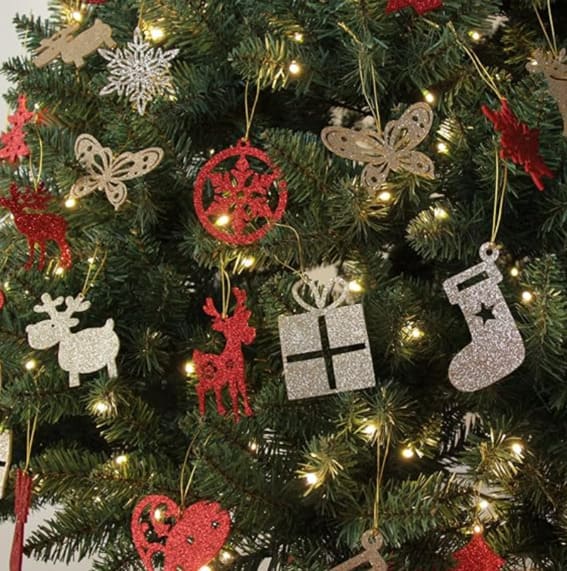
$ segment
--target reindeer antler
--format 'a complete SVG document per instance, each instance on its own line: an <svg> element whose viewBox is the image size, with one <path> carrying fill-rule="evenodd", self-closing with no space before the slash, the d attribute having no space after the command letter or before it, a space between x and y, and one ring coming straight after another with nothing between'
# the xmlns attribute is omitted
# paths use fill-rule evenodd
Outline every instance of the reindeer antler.
<svg viewBox="0 0 567 571"><path fill-rule="evenodd" d="M208 297L203 307L203 310L206 314L216 318L220 317L220 313L218 311L215 306L212 298Z"/></svg>
<svg viewBox="0 0 567 571"><path fill-rule="evenodd" d="M63 314L65 317L69 317L75 313L86 311L90 308L91 304L89 301L84 301L84 295L80 294L73 298L72 296L68 296L65 300L66 308Z"/></svg>
<svg viewBox="0 0 567 571"><path fill-rule="evenodd" d="M237 301L234 313L240 312L242 309L246 309L245 303L247 299L247 292L244 290L233 286L232 290L233 294Z"/></svg>
<svg viewBox="0 0 567 571"><path fill-rule="evenodd" d="M57 297L54 301L49 293L44 293L41 297L42 304L34 306L33 311L39 313L47 313L51 318L55 318L55 316L59 313L56 308L62 304L65 298L61 297Z"/></svg>

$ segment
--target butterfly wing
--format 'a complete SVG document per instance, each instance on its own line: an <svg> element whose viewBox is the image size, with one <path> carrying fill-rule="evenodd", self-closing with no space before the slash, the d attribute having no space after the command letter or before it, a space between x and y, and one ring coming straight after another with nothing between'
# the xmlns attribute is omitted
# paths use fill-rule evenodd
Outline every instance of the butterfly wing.
<svg viewBox="0 0 567 571"><path fill-rule="evenodd" d="M113 154L111 149L102 147L96 138L88 134L81 134L77 139L75 143L75 154L78 161L83 168L93 177L102 177L108 173L113 160Z"/></svg>
<svg viewBox="0 0 567 571"><path fill-rule="evenodd" d="M70 191L70 196L79 199L92 193L98 189L99 185L98 179L96 177L88 176L79 178L72 187Z"/></svg>
<svg viewBox="0 0 567 571"><path fill-rule="evenodd" d="M104 188L105 193L108 200L113 205L116 210L124 203L127 197L127 187L122 181L112 180L107 182Z"/></svg>
<svg viewBox="0 0 567 571"><path fill-rule="evenodd" d="M384 144L395 152L399 152L408 150L412 150L425 139L431 128L433 121L433 110L425 103L421 102L410 106L398 120L390 121L386 126L384 130Z"/></svg>
<svg viewBox="0 0 567 571"><path fill-rule="evenodd" d="M411 172L413 174L430 179L435 179L435 169L433 161L426 155L418 151L405 151L397 155L398 162L396 170L403 170Z"/></svg>

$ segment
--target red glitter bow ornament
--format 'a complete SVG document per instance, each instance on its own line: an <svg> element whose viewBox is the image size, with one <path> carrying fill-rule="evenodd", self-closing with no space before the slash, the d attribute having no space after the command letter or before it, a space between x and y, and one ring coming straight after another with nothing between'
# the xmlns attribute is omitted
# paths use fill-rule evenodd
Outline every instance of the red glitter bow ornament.
<svg viewBox="0 0 567 571"><path fill-rule="evenodd" d="M386 13L390 13L398 11L407 7L413 7L418 14L422 15L427 12L443 7L443 0L389 0L386 9Z"/></svg>
<svg viewBox="0 0 567 571"><path fill-rule="evenodd" d="M24 533L31 503L32 487L32 478L26 471L18 470L16 476L15 499L15 511L16 521L10 558L10 571L21 571L22 567Z"/></svg>
<svg viewBox="0 0 567 571"><path fill-rule="evenodd" d="M3 146L0 149L0 159L5 160L14 165L19 159L29 156L30 150L25 140L24 126L31 122L35 115L35 113L27 109L26 95L20 95L18 99L18 108L14 114L7 117L11 127L7 132L0 135L0 142Z"/></svg>
<svg viewBox="0 0 567 571"><path fill-rule="evenodd" d="M157 554L162 555L163 571L197 571L212 560L219 552L226 541L230 532L231 522L229 513L216 502L200 501L183 510L169 497L158 495L148 495L136 505L132 515L131 530L135 546L147 571L153 571L159 566Z"/></svg>
<svg viewBox="0 0 567 571"><path fill-rule="evenodd" d="M500 142L500 155L502 159L509 159L523 167L526 173L530 175L538 190L543 191L544 187L542 177L554 178L554 174L545 163L539 152L539 129L531 129L525 124L519 121L510 109L506 99L501 99L501 111L492 110L483 104L482 113L492 122L495 130L501 133Z"/></svg>
<svg viewBox="0 0 567 571"><path fill-rule="evenodd" d="M51 198L42 185L35 191L29 188L22 192L13 183L10 188L10 197L0 197L0 205L8 209L13 214L15 227L28 238L29 254L25 268L30 269L34 262L36 243L40 248L40 255L38 267L41 271L45 264L46 243L50 240L57 242L60 252L59 264L66 269L70 268L72 264L71 251L66 239L67 223L63 216L44 212Z"/></svg>
<svg viewBox="0 0 567 571"><path fill-rule="evenodd" d="M287 186L279 168L275 166L268 155L263 151L250 145L248 141L242 139L233 147L224 150L213 156L200 171L195 182L194 203L199 220L207 232L219 240L230 244L241 245L251 244L264 237L273 225L283 217L287 201Z"/></svg>
<svg viewBox="0 0 567 571"><path fill-rule="evenodd" d="M454 554L454 559L458 562L457 566L453 568L453 571L499 571L505 565L506 561L493 552L484 539L483 534L475 534L472 540L464 547Z"/></svg>
<svg viewBox="0 0 567 571"><path fill-rule="evenodd" d="M207 391L214 391L216 399L216 405L218 413L224 416L227 412L222 401L222 389L228 386L235 422L239 422L239 396L243 398L244 412L245 416L251 416L253 412L249 404L246 385L244 356L242 350L242 345L249 345L255 340L256 330L248 324L252 312L246 308L246 291L234 287L232 291L237 301L233 314L230 316L219 313L215 307L212 298L207 298L204 308L204 312L213 317L212 329L225 335L226 341L225 348L221 354L204 353L198 350L194 350L193 357L197 376L199 380L197 387L200 414L205 415L205 399Z"/></svg>

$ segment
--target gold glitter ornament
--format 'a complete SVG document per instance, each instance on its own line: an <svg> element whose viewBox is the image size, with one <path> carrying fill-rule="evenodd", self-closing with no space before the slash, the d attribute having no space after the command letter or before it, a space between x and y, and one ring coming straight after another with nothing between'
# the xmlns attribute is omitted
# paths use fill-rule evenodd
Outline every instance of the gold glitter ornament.
<svg viewBox="0 0 567 571"><path fill-rule="evenodd" d="M450 302L460 306L471 333L472 341L454 357L449 366L449 379L458 390L469 392L480 390L506 377L521 365L525 356L524 344L516 324L504 298L497 284L503 280L502 275L495 263L500 253L492 243L484 243L479 250L482 262L446 280L442 285Z"/></svg>
<svg viewBox="0 0 567 571"><path fill-rule="evenodd" d="M347 283L341 278L336 278L324 285L311 281L299 281L292 287L292 293L297 303L308 312L303 314L279 317L279 331L285 379L289 400L336 394L342 392L367 388L375 386L375 382L372 359L362 305L358 304L342 307L338 307L345 301L347 294ZM311 299L307 302L302 296L302 287L305 294L305 286L309 291ZM328 302L334 291L339 294L334 301ZM311 305L310 300L315 300L315 306Z"/></svg>
<svg viewBox="0 0 567 571"><path fill-rule="evenodd" d="M359 130L338 127L327 127L322 130L321 137L325 146L334 153L346 159L366 163L362 175L362 184L376 192L386 180L391 170L398 172L406 171L419 176L430 179L434 178L434 164L428 156L413 149L424 140L429 133L433 122L433 112L430 106L422 102L410 106L400 119L388 122L382 134L371 129Z"/></svg>
<svg viewBox="0 0 567 571"><path fill-rule="evenodd" d="M361 541L364 551L358 555L339 565L331 569L331 571L350 571L356 569L362 565L370 565L370 569L374 571L387 571L388 567L386 563L379 552L383 545L383 538L381 534L374 530L368 530L362 536Z"/></svg>
<svg viewBox="0 0 567 571"><path fill-rule="evenodd" d="M0 499L4 499L8 481L12 454L12 447L13 443L12 432L9 430L0 431Z"/></svg>
<svg viewBox="0 0 567 571"><path fill-rule="evenodd" d="M80 374L92 373L107 367L109 378L117 377L116 358L118 354L120 345L119 339L114 330L114 320L108 319L103 327L84 329L75 333L70 330L80 324L77 318L71 317L74 313L83 312L90 308L90 303L80 294L74 298L70 295L66 298L60 297L53 300L48 293L44 293L41 297L42 304L34 306L34 313L48 313L49 319L27 326L26 331L29 345L34 349L43 350L59 344L58 361L61 368L69 373L69 385L72 387L80 385ZM56 309L65 302L66 310L60 311Z"/></svg>
<svg viewBox="0 0 567 571"><path fill-rule="evenodd" d="M557 57L550 53L545 53L542 49L538 49L533 52L531 61L526 65L526 69L531 73L543 73L547 82L550 93L554 98L558 106L563 119L563 135L567 138L567 57L566 50L562 48Z"/></svg>
<svg viewBox="0 0 567 571"><path fill-rule="evenodd" d="M104 23L97 18L92 26L75 36L81 26L77 24L72 24L57 32L49 38L43 39L32 60L36 67L40 68L45 66L60 57L64 63L73 63L79 68L85 64L85 57L91 54L101 47L115 48L116 44L112 38L112 30L110 26Z"/></svg>

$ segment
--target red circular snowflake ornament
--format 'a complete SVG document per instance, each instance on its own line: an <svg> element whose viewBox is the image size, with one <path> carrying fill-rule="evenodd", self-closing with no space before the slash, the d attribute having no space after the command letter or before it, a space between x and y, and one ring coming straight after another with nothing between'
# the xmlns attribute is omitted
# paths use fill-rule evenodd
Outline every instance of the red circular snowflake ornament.
<svg viewBox="0 0 567 571"><path fill-rule="evenodd" d="M287 185L280 170L265 152L250 145L250 143L242 139L233 147L226 149L215 155L206 163L199 173L195 182L194 203L199 220L207 232L219 240L233 245L248 245L260 240L284 214L287 201Z"/></svg>

